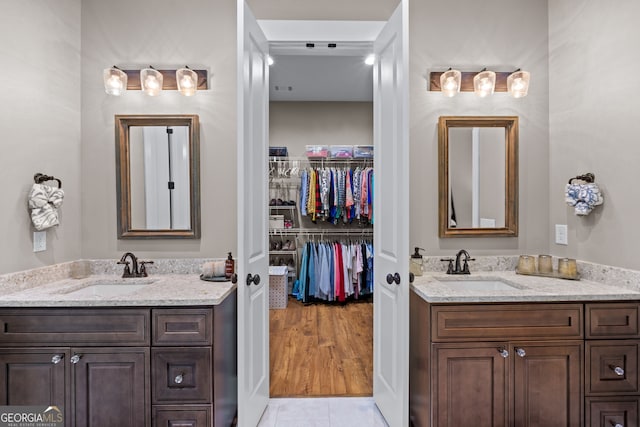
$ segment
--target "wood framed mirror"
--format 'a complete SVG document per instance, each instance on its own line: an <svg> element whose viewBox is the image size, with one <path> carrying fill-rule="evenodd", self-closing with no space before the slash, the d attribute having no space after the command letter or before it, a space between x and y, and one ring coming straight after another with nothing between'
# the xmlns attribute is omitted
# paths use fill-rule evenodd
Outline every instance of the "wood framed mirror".
<svg viewBox="0 0 640 427"><path fill-rule="evenodd" d="M439 120L439 234L440 238L455 237L514 237L518 235L518 116L441 116Z"/></svg>
<svg viewBox="0 0 640 427"><path fill-rule="evenodd" d="M199 117L195 115L115 115L117 203L117 219L118 239L200 239L200 193L199 170Z"/></svg>

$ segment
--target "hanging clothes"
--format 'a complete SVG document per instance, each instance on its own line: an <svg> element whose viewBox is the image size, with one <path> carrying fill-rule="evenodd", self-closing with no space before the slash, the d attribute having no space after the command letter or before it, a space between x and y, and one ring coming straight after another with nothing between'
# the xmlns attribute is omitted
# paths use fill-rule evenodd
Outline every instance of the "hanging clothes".
<svg viewBox="0 0 640 427"><path fill-rule="evenodd" d="M365 225L373 223L373 182L374 170L370 167L352 169L351 167L325 167L315 168L311 167L301 172L300 198L301 204L301 215L310 217L313 222L321 220L334 224L349 224L356 220Z"/></svg>
<svg viewBox="0 0 640 427"><path fill-rule="evenodd" d="M369 242L355 242L335 241L333 242L307 242L303 248L300 273L294 285L293 294L299 300L303 302L309 302L313 299L344 302L350 297L357 299L365 295L373 293L373 244Z"/></svg>

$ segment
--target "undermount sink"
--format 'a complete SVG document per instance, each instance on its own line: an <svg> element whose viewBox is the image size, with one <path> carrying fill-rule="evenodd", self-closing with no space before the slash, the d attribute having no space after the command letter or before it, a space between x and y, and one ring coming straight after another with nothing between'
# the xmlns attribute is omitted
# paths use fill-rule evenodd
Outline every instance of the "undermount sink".
<svg viewBox="0 0 640 427"><path fill-rule="evenodd" d="M450 279L438 278L437 280L449 286L458 290L473 291L490 291L513 290L518 290L521 288L497 278L481 278L475 279L471 278L467 279Z"/></svg>
<svg viewBox="0 0 640 427"><path fill-rule="evenodd" d="M111 297L125 295L142 289L155 281L154 279L145 279L141 280L137 279L116 279L112 281L104 280L90 282L78 289L76 289L63 293L77 297Z"/></svg>

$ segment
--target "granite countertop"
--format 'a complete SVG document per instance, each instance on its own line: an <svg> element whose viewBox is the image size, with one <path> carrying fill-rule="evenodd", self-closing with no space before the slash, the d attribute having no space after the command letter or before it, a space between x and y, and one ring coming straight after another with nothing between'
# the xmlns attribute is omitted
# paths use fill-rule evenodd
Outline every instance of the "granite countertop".
<svg viewBox="0 0 640 427"><path fill-rule="evenodd" d="M44 284L27 289L0 296L0 307L91 307L130 306L183 306L218 305L235 289L236 285L229 282L209 282L200 280L199 275L177 274L168 274L139 278L133 278L123 279L118 276L106 275L96 275L81 279L66 279ZM115 292L107 290L93 292L87 287L92 285L105 285L101 287L119 288Z"/></svg>
<svg viewBox="0 0 640 427"><path fill-rule="evenodd" d="M220 304L236 289L236 285L229 282L212 282L204 281L199 278L200 267L206 259L185 259L183 260L157 260L155 265L150 266L149 276L145 278L121 278L122 268L113 260L84 260L54 265L0 276L0 307L99 307L132 306L208 306ZM79 272L81 278L71 278Z"/></svg>
<svg viewBox="0 0 640 427"><path fill-rule="evenodd" d="M536 302L569 302L592 301L627 300L640 300L640 288L634 283L612 280L610 284L587 280L569 280L544 277L520 275L512 271L482 271L469 275L447 275L441 272L427 272L422 276L416 277L411 287L417 294L429 303L465 303ZM495 290L464 290L456 287L455 283L446 283L452 280L485 280L488 279L497 279L513 286L515 289Z"/></svg>

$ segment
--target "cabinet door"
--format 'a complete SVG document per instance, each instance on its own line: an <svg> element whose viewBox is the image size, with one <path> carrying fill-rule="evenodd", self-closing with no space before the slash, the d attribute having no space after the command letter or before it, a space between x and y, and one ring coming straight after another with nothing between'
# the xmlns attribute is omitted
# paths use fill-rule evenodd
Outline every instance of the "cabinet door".
<svg viewBox="0 0 640 427"><path fill-rule="evenodd" d="M68 349L52 348L43 348L39 349L0 349L0 405L31 405L35 406L48 405L54 405L66 409L65 388L67 381L67 370L69 353Z"/></svg>
<svg viewBox="0 0 640 427"><path fill-rule="evenodd" d="M434 407L434 427L458 427L463 426L486 427L504 427L506 423L507 404L506 395L508 353L505 345L496 344L486 345L470 343L464 346L456 345L434 345L435 362L433 375Z"/></svg>
<svg viewBox="0 0 640 427"><path fill-rule="evenodd" d="M567 427L571 426L580 427L582 414L582 381L583 375L582 362L583 346L581 342L551 343L523 343L512 344L511 349L513 363L514 405L512 425L521 427L556 426Z"/></svg>
<svg viewBox="0 0 640 427"><path fill-rule="evenodd" d="M150 405L148 385L149 381L149 350L145 348L74 348L71 352L71 362L74 367L73 377L74 383L74 395L76 425L86 427L135 426L150 426Z"/></svg>

